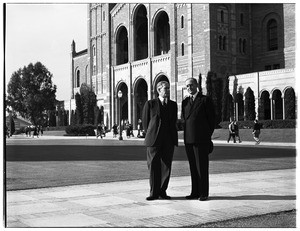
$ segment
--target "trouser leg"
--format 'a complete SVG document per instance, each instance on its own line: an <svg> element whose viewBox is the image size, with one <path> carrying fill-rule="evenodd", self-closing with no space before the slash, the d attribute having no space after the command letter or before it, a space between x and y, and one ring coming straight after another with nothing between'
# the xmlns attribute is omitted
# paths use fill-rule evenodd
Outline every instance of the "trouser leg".
<svg viewBox="0 0 300 231"><path fill-rule="evenodd" d="M162 149L161 168L161 193L163 193L167 190L170 178L171 173L172 159L173 161L174 145L170 143L172 142L168 142L164 144Z"/></svg>
<svg viewBox="0 0 300 231"><path fill-rule="evenodd" d="M147 147L147 162L150 175L149 181L150 185L150 196L158 196L160 192L161 182L161 166L160 168L161 162L161 151L159 147Z"/></svg>

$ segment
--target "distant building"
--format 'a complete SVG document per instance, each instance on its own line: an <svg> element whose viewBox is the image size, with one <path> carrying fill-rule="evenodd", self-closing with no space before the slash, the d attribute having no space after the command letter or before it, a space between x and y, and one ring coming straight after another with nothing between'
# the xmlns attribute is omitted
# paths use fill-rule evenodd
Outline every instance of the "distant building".
<svg viewBox="0 0 300 231"><path fill-rule="evenodd" d="M97 96L97 106L104 106L105 122L109 128L120 120L118 91L122 91L121 105L122 119L127 119L136 127L141 115L142 109L146 101L156 97L156 85L161 79L170 82L171 99L177 101L180 115L181 102L185 95L185 79L192 77L198 78L200 72L202 76L202 85L204 94L206 76L209 71L214 73L217 78L224 78L229 76L233 115L237 120L244 120L244 98L245 90L249 87L253 90L255 97L256 111L258 116L258 105L262 105L261 119L285 119L285 100L287 95L295 96L295 4L211 4L178 3L150 4L121 3L97 4L88 4L88 29L87 33L88 39L87 49L76 53L76 45L73 40L71 47L71 83L72 89L71 100L64 103L65 110L75 110L75 95L82 83L86 83L93 89Z"/></svg>
<svg viewBox="0 0 300 231"><path fill-rule="evenodd" d="M18 116L19 117L13 118L13 119L15 126L15 130L19 130L20 128L30 126L31 124L31 122L23 118ZM6 126L9 127L10 127L10 116L8 112L6 112L6 119L5 117L6 122Z"/></svg>

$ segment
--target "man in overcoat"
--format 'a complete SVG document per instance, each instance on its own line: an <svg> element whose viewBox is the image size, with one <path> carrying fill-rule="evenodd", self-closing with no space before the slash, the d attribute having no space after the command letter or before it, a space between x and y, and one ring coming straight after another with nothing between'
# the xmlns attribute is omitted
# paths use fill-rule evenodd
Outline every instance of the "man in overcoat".
<svg viewBox="0 0 300 231"><path fill-rule="evenodd" d="M215 122L215 115L214 106L212 100L197 90L198 85L196 78L190 78L186 80L186 87L189 97L186 97L182 102L182 118L184 122L184 142L190 168L192 189L190 195L186 196L186 199L199 199L200 201L204 201L208 199L209 191L209 153L212 152L213 146L211 139L214 130Z"/></svg>
<svg viewBox="0 0 300 231"><path fill-rule="evenodd" d="M150 195L145 199L150 200L155 200L159 198L166 199L170 199L166 192L170 178L172 161L173 159L174 147L178 145L178 136L176 122L177 124L177 103L169 99L170 97L169 83L165 81L160 81L157 85L158 98L147 101L143 107L142 121L146 134L144 143L147 148L147 163L150 174Z"/></svg>

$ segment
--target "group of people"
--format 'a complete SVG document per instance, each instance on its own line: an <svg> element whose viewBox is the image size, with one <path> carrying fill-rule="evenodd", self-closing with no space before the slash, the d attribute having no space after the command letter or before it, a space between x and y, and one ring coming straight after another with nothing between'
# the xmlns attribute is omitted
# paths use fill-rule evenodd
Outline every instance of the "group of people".
<svg viewBox="0 0 300 231"><path fill-rule="evenodd" d="M126 134L127 138L134 137L133 130L133 125L128 121L126 121L125 126Z"/></svg>
<svg viewBox="0 0 300 231"><path fill-rule="evenodd" d="M239 131L239 127L236 121L231 121L228 128L229 132L229 135L227 141L228 144L232 137L233 138L233 142L236 143L236 137L238 140L240 144L242 142L240 136ZM259 138L261 126L258 122L258 120L254 120L254 123L252 131L253 137L256 143L256 144L260 144L260 140Z"/></svg>
<svg viewBox="0 0 300 231"><path fill-rule="evenodd" d="M8 126L5 125L5 132L6 138L10 138L11 136L12 135L10 130Z"/></svg>
<svg viewBox="0 0 300 231"><path fill-rule="evenodd" d="M229 125L229 135L227 141L228 144L231 138L233 138L233 142L236 143L236 137L238 140L240 144L242 142L240 138L239 131L239 127L236 121L231 121L231 123Z"/></svg>
<svg viewBox="0 0 300 231"><path fill-rule="evenodd" d="M126 132L126 134L127 138L134 137L133 128L133 126L128 120L124 122L124 129ZM142 120L140 119L138 120L137 129L138 130L137 137L140 138L144 138L145 134L145 132L143 130ZM113 137L116 138L120 131L120 126L119 126L115 123L112 128L113 133Z"/></svg>
<svg viewBox="0 0 300 231"><path fill-rule="evenodd" d="M106 136L106 125L105 127L104 123L99 123L97 126L97 130L96 128L97 132L96 137L97 139L100 135L101 139Z"/></svg>
<svg viewBox="0 0 300 231"><path fill-rule="evenodd" d="M25 130L26 137L30 137L34 138L35 135L38 139L40 134L42 137L43 135L43 126L39 125L30 125L26 127Z"/></svg>
<svg viewBox="0 0 300 231"><path fill-rule="evenodd" d="M150 100L145 103L142 115L142 119L143 127L146 133L144 144L147 148L147 163L150 174L150 194L145 200L167 199L171 199L167 192L171 171L173 155L175 146L178 146L177 119L177 111L178 107L175 101L170 100L170 84L166 81L162 81L157 84L156 88L159 98ZM185 81L187 91L190 95L182 101L181 108L181 117L184 122L184 142L191 175L191 194L186 196L186 199L199 199L201 202L207 200L209 195L209 154L213 149L213 145L211 138L214 130L215 120L215 115L214 106L212 100L198 91L198 84L196 78L190 78Z"/></svg>

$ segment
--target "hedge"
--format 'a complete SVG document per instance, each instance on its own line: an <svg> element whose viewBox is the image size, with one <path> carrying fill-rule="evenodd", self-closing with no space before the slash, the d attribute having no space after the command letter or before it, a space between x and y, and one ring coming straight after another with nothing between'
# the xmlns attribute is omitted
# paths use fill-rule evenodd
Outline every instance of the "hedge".
<svg viewBox="0 0 300 231"><path fill-rule="evenodd" d="M84 135L95 136L95 132L96 126L89 124L85 125L71 125L67 126L65 130L67 135L82 136Z"/></svg>
<svg viewBox="0 0 300 231"><path fill-rule="evenodd" d="M259 124L261 124L262 128L275 129L292 128L296 128L296 120L290 119L286 119L288 120L258 120ZM252 128L254 123L253 121L237 121L237 123L240 129L246 128L244 129L251 128ZM221 128L226 129L228 129L229 121L224 121L219 124Z"/></svg>

